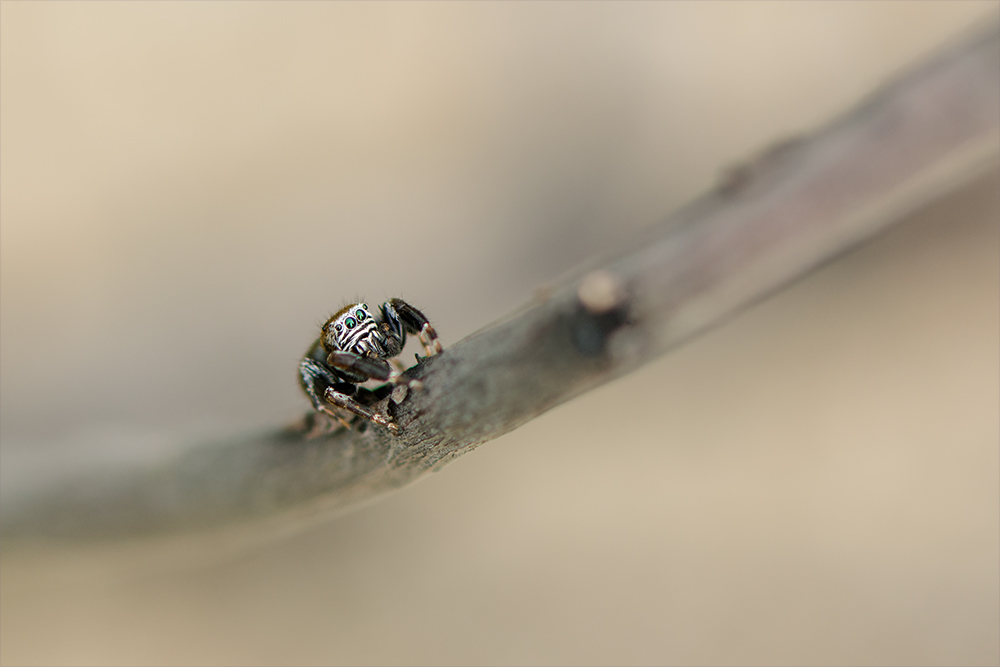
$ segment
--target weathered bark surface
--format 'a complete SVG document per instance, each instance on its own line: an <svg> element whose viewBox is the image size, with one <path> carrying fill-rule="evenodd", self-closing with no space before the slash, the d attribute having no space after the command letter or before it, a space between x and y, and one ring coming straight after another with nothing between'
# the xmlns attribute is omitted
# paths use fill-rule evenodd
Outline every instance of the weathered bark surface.
<svg viewBox="0 0 1000 667"><path fill-rule="evenodd" d="M30 493L5 494L2 504L3 537L106 538L211 530L264 518L289 522L297 516L316 516L399 487L581 393L628 372L785 285L943 193L996 166L1000 152L1000 32L995 27L922 64L883 87L854 110L812 134L787 141L727 173L718 188L645 233L621 256L581 270L525 309L478 332L406 373L423 383L423 390L410 390L398 405L399 436L376 426L309 439L291 430L192 446L164 462L37 481Z"/></svg>

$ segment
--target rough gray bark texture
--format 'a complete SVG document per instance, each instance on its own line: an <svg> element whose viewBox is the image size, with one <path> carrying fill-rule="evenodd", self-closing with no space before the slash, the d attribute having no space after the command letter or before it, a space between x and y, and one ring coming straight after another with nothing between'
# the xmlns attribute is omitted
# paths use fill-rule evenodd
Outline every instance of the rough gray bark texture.
<svg viewBox="0 0 1000 667"><path fill-rule="evenodd" d="M123 466L33 484L29 493L6 494L1 505L3 538L105 538L216 530L260 519L289 523L302 516L316 516L399 487L581 393L632 370L795 279L939 195L996 166L1000 152L1000 31L994 26L891 81L848 114L809 135L784 142L727 173L716 189L648 231L620 256L583 269L521 311L474 334L406 373L424 386L398 397L398 437L377 426L310 439L293 430L192 446L156 464Z"/></svg>

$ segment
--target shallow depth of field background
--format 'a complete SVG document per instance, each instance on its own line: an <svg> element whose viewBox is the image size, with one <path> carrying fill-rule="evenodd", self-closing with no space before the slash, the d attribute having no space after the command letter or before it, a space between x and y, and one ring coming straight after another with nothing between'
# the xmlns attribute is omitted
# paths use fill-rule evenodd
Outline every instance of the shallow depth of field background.
<svg viewBox="0 0 1000 667"><path fill-rule="evenodd" d="M997 13L997 3L678 4L7 3L0 6L0 399L3 465L16 466L25 452L137 451L174 438L266 428L296 418L307 406L295 382L296 363L325 317L349 298L403 296L428 312L448 346L528 300L535 289L663 216L712 185L723 168L776 140L810 128L845 110L906 63ZM570 402L400 492L307 531L236 555L167 568L121 567L114 553L49 563L8 556L1 571L0 660L6 664L509 664L532 663L657 664L996 664L1000 657L1000 351L1000 206L996 173L930 206L870 244L637 373Z"/></svg>

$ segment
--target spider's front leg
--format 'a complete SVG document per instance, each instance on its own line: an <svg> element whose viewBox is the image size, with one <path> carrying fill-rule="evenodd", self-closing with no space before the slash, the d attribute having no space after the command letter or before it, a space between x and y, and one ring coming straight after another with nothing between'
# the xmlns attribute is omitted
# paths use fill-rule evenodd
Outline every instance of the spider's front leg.
<svg viewBox="0 0 1000 667"><path fill-rule="evenodd" d="M400 372L383 359L361 356L351 352L336 351L330 353L327 357L327 363L330 367L338 369L355 382L362 382L372 379L397 384Z"/></svg>
<svg viewBox="0 0 1000 667"><path fill-rule="evenodd" d="M423 313L403 300L398 298L389 299L388 305L408 333L417 335L428 357L442 352L443 348L433 327Z"/></svg>
<svg viewBox="0 0 1000 667"><path fill-rule="evenodd" d="M360 404L351 396L336 389L332 386L326 389L324 393L325 400L330 404L348 411L375 423L384 426L394 433L399 433L399 426L388 416L379 414L367 407ZM334 414L328 409L323 410L329 414Z"/></svg>
<svg viewBox="0 0 1000 667"><path fill-rule="evenodd" d="M330 387L340 381L327 369L308 356L300 362L300 382L303 389L309 398L315 410L334 418L345 428L350 428L350 424L340 415L327 408L324 402L325 387Z"/></svg>
<svg viewBox="0 0 1000 667"><path fill-rule="evenodd" d="M338 370L353 381L362 382L371 379L396 383L399 373L392 368L388 362L383 359L360 356L351 352L335 351L326 356L327 365ZM355 398L331 385L324 391L324 398L328 403L347 410L373 422L388 427L394 434L400 429L389 416L380 415L369 408L357 402Z"/></svg>

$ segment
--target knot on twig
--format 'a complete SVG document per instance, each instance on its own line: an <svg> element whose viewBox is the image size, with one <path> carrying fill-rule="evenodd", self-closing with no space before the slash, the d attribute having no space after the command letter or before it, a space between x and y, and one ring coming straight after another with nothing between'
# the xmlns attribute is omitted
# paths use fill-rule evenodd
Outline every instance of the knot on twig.
<svg viewBox="0 0 1000 667"><path fill-rule="evenodd" d="M597 270L585 275L577 291L577 308L572 320L572 341L577 350L588 356L600 356L606 351L608 341L613 333L628 322L628 294L624 283L620 277L607 270Z"/></svg>
<svg viewBox="0 0 1000 667"><path fill-rule="evenodd" d="M590 313L594 315L600 315L618 308L626 299L625 286L621 279L615 274L607 270L597 270L589 273L582 280L577 293L579 303Z"/></svg>

